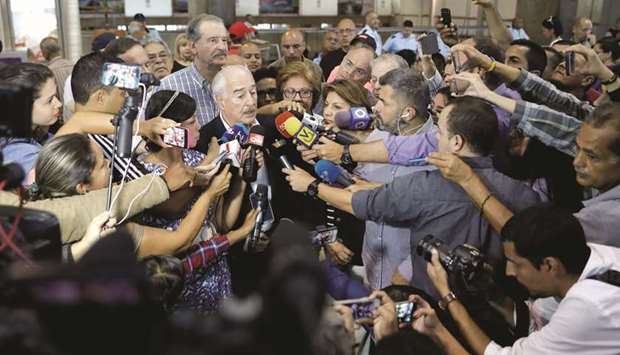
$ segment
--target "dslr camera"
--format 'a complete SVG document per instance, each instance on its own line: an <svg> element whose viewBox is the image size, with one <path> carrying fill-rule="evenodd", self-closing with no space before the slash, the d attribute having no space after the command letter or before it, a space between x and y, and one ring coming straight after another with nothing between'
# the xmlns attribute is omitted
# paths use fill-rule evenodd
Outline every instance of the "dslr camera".
<svg viewBox="0 0 620 355"><path fill-rule="evenodd" d="M478 290L479 282L485 280L492 272L492 267L486 263L484 255L476 248L467 244L457 246L452 249L442 241L431 235L426 235L418 244L416 250L418 255L422 256L430 263L433 250L437 250L439 259L441 263L447 270L449 276L454 277L463 284L468 291L474 291Z"/></svg>

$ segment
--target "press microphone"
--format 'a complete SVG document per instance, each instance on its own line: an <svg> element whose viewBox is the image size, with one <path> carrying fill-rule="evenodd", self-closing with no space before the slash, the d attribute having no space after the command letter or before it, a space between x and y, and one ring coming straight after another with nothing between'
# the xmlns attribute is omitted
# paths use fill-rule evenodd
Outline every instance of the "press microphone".
<svg viewBox="0 0 620 355"><path fill-rule="evenodd" d="M248 139L247 141L250 147L249 156L243 163L242 177L246 182L250 183L256 181L258 168L258 163L256 159L256 154L257 150L262 149L264 142L265 130L263 126L259 125L255 125L250 128Z"/></svg>
<svg viewBox="0 0 620 355"><path fill-rule="evenodd" d="M283 167L287 169L293 170L294 168L292 164L290 163L285 155L281 155L280 157L279 155L279 160Z"/></svg>
<svg viewBox="0 0 620 355"><path fill-rule="evenodd" d="M260 208L255 221L255 226L251 235L247 239L245 246L246 251L250 251L254 249L260 238L260 233L261 235L264 219L264 212L268 208L268 186L263 184L257 184L256 189L255 195L256 203L256 208Z"/></svg>
<svg viewBox="0 0 620 355"><path fill-rule="evenodd" d="M355 137L344 132L338 131L340 132L335 132L331 131L330 133L333 137L333 140L342 145L347 145L358 144L359 140Z"/></svg>
<svg viewBox="0 0 620 355"><path fill-rule="evenodd" d="M287 112L280 113L277 117L276 115L275 122L276 128L281 135L286 139L292 139L291 135L289 135L284 126L284 124L290 117L294 117L294 114L291 112L285 111Z"/></svg>
<svg viewBox="0 0 620 355"><path fill-rule="evenodd" d="M364 130L368 129L371 123L373 118L371 114L363 107L353 107L346 111L340 111L335 114L335 119L336 125L340 128L351 130Z"/></svg>
<svg viewBox="0 0 620 355"><path fill-rule="evenodd" d="M286 132L298 142L309 148L317 142L318 142L319 136L313 129L303 124L295 117L290 117L283 123Z"/></svg>
<svg viewBox="0 0 620 355"><path fill-rule="evenodd" d="M299 116L295 115L297 117L301 116L301 123L309 127L316 132L322 132L326 130L324 123L324 117L321 116L316 114L307 113L303 113L303 115L300 114Z"/></svg>
<svg viewBox="0 0 620 355"><path fill-rule="evenodd" d="M352 179L352 175L345 170L341 167L327 160L319 160L315 165L314 169L316 174L324 181L331 185L336 184L340 185L343 187L348 187L356 182Z"/></svg>
<svg viewBox="0 0 620 355"><path fill-rule="evenodd" d="M241 144L245 144L249 134L248 128L244 124L238 123L232 127L225 132L220 139L220 143L225 143L229 142L233 140L238 140Z"/></svg>

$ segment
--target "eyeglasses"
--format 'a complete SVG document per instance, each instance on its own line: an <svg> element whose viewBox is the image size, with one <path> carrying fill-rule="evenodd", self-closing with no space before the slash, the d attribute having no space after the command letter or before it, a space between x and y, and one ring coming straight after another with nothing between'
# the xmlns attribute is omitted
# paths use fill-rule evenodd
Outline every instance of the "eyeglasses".
<svg viewBox="0 0 620 355"><path fill-rule="evenodd" d="M298 95L302 98L311 98L313 94L313 91L308 89L297 90L290 88L289 89L285 89L283 92L283 96L288 99L293 99Z"/></svg>
<svg viewBox="0 0 620 355"><path fill-rule="evenodd" d="M269 88L271 89L257 91L257 95L261 97L271 96L272 97L277 97L278 95L278 89L276 88Z"/></svg>

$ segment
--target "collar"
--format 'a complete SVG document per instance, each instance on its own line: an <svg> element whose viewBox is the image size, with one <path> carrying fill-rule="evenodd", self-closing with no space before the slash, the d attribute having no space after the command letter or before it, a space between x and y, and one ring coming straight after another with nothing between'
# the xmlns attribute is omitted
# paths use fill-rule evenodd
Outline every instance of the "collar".
<svg viewBox="0 0 620 355"><path fill-rule="evenodd" d="M195 64L196 63L192 63L189 69L193 79L199 84L203 87L204 87L209 84L208 80L204 78L200 72L198 70Z"/></svg>
<svg viewBox="0 0 620 355"><path fill-rule="evenodd" d="M620 185L617 185L617 186L593 198L588 200L582 201L583 205L587 207L591 205L605 201L616 200L620 200Z"/></svg>
<svg viewBox="0 0 620 355"><path fill-rule="evenodd" d="M226 130L226 131L230 131L232 127L228 122L223 116L224 115L220 114L220 119ZM259 125L261 125L255 117L254 123L253 121L252 126Z"/></svg>
<svg viewBox="0 0 620 355"><path fill-rule="evenodd" d="M488 169L493 168L492 160L491 158L487 156L488 157L460 157L463 161L469 165L472 169Z"/></svg>

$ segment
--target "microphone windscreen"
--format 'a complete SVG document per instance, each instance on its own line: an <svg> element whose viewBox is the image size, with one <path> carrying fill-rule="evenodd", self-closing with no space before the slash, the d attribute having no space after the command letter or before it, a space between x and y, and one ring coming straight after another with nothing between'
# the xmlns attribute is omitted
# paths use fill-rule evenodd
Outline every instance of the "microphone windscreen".
<svg viewBox="0 0 620 355"><path fill-rule="evenodd" d="M369 113L365 107L353 107L349 110L350 118L349 125L348 129L353 130L365 130L369 127L372 120Z"/></svg>
<svg viewBox="0 0 620 355"><path fill-rule="evenodd" d="M262 147L263 145L265 133L265 129L263 126L259 125L255 125L250 128L248 139L248 143L253 145Z"/></svg>
<svg viewBox="0 0 620 355"><path fill-rule="evenodd" d="M275 121L276 128L279 132L284 138L289 139L291 138L291 135L289 134L288 133L284 127L284 123L291 117L294 117L294 114L290 112L286 111L276 116Z"/></svg>
<svg viewBox="0 0 620 355"><path fill-rule="evenodd" d="M221 139L223 143L229 142L233 140L237 140L243 144L247 139L249 132L248 128L244 125L239 123L233 126L222 135Z"/></svg>
<svg viewBox="0 0 620 355"><path fill-rule="evenodd" d="M335 122L336 124L339 128L348 129L351 121L351 118L350 111L340 111L335 114Z"/></svg>
<svg viewBox="0 0 620 355"><path fill-rule="evenodd" d="M284 127L286 131L291 137L295 135L301 128L302 124L297 118L293 117L289 117L284 123Z"/></svg>
<svg viewBox="0 0 620 355"><path fill-rule="evenodd" d="M330 184L334 184L337 180L340 175L341 175L341 171L339 167L330 161L326 160L319 160L314 167L315 173L324 181Z"/></svg>

